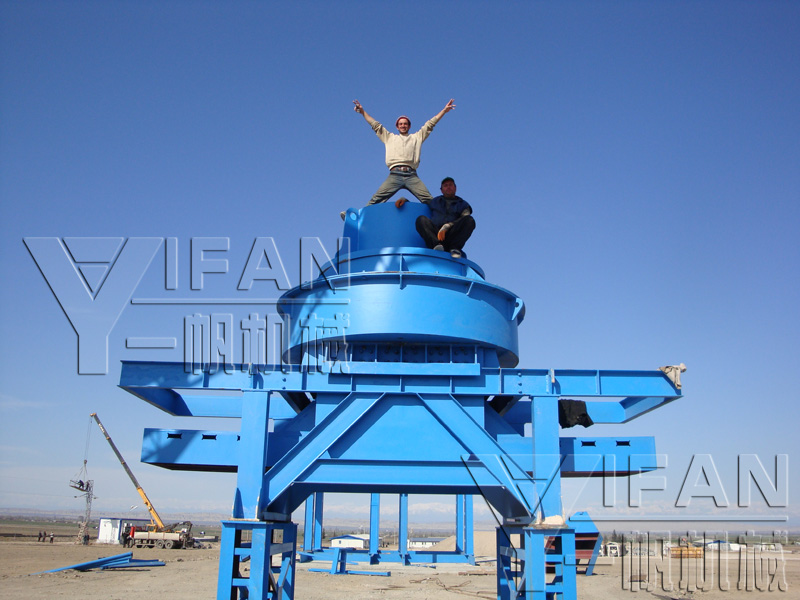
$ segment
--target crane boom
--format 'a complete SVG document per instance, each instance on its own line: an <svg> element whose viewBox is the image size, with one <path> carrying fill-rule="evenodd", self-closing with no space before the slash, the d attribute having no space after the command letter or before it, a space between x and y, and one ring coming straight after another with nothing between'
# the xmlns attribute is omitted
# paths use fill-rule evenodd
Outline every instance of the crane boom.
<svg viewBox="0 0 800 600"><path fill-rule="evenodd" d="M145 505L150 513L151 517L159 531L164 530L165 526L163 522L136 478L119 451L105 428L96 413L89 415L95 420L101 431L131 480Z"/></svg>

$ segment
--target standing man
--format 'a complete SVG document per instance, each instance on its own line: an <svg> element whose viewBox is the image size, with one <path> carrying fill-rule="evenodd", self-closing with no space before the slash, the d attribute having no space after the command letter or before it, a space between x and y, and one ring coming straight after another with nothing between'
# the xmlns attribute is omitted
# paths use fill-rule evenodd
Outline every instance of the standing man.
<svg viewBox="0 0 800 600"><path fill-rule="evenodd" d="M441 189L442 195L432 199L428 204L432 217L421 216L416 219L416 229L428 247L434 250L449 251L453 258L461 258L463 246L469 238L476 226L471 207L466 201L456 195L456 185L452 177L447 177L442 180Z"/></svg>
<svg viewBox="0 0 800 600"><path fill-rule="evenodd" d="M395 124L399 134L393 134L386 130L383 125L368 114L358 100L354 100L354 110L363 116L379 138L385 145L385 161L389 171L389 175L367 204L373 204L385 202L400 189L408 189L420 202L428 203L433 197L416 173L420 160L422 144L442 117L456 107L452 98L441 111L422 126L416 133L410 134L410 119L404 115L399 116ZM406 201L402 198L395 203L398 208ZM344 218L344 211L340 214Z"/></svg>

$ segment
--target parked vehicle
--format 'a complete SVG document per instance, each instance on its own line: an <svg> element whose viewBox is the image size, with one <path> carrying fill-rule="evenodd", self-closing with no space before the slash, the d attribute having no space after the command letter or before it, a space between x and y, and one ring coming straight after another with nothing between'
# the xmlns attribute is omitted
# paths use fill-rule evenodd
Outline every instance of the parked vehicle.
<svg viewBox="0 0 800 600"><path fill-rule="evenodd" d="M119 451L95 412L91 414L135 487L151 516L151 522L144 531L131 526L122 534L123 545L129 547L153 547L170 549L175 548L191 548L195 544L191 533L192 523L187 521L169 525L165 525L136 478Z"/></svg>

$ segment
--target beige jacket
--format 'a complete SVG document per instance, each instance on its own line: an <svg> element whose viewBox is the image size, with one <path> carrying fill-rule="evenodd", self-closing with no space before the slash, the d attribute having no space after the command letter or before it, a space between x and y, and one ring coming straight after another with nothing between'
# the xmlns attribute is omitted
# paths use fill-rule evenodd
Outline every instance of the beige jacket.
<svg viewBox="0 0 800 600"><path fill-rule="evenodd" d="M386 149L386 164L390 169L395 166L405 165L417 170L420 162L422 144L432 131L438 120L434 117L427 121L416 133L404 135L394 134L386 130L380 122L376 121L371 125L377 136L384 142Z"/></svg>

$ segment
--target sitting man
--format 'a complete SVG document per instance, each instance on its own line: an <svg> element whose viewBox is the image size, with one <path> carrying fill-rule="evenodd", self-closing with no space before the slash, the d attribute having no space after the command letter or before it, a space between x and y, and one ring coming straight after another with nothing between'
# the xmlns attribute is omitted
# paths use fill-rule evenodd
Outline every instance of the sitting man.
<svg viewBox="0 0 800 600"><path fill-rule="evenodd" d="M476 226L471 207L466 201L456 195L456 185L452 177L447 177L442 180L441 189L442 195L435 197L428 203L431 213L431 217L423 216L418 217L416 221L416 229L425 242L428 248L443 251L450 251L452 258L461 258L463 246L469 238Z"/></svg>
<svg viewBox="0 0 800 600"><path fill-rule="evenodd" d="M368 205L385 202L400 189L408 189L420 202L427 203L433 198L427 188L417 175L416 170L419 166L422 145L442 117L456 107L452 98L441 111L425 123L417 132L409 135L410 119L404 115L398 117L395 124L399 134L394 134L386 130L383 125L368 114L358 100L354 100L354 110L363 116L379 138L385 145L385 161L390 174L369 201ZM399 206L404 202L399 201L395 204ZM340 215L344 220L345 216L344 211Z"/></svg>

